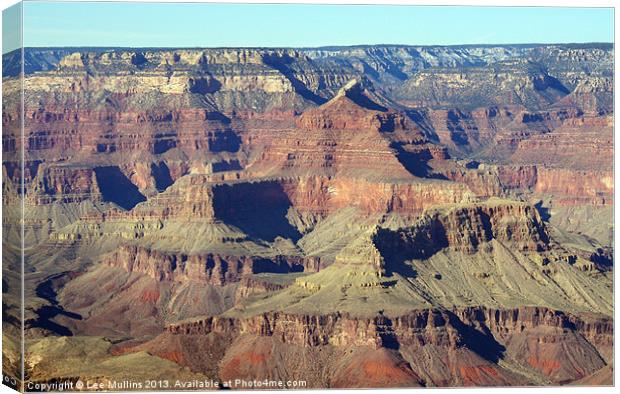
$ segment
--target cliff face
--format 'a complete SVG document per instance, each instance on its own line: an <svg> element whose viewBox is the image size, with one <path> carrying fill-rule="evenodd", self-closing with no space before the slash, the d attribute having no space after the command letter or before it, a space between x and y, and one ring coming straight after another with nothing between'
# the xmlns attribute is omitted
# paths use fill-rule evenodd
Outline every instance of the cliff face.
<svg viewBox="0 0 620 394"><path fill-rule="evenodd" d="M448 311L426 310L413 311L409 314L392 319L380 315L371 319L362 319L340 314L328 314L324 316L300 316L277 313L269 313L245 319L237 319L214 316L205 319L172 324L166 327L166 332L174 334L197 335L206 335L212 332L216 333L237 335L246 334L261 336L275 336L285 342L306 347L310 347L330 344L336 346L358 346L391 347L398 343L417 344L421 346L428 344L449 347L464 347L472 344L467 342L469 338L463 330L467 326L473 326L478 330L483 330L482 326L503 341L510 337L541 326L577 331L609 357L612 343L613 327L610 320L602 317L592 319L585 321L575 316L544 308L523 307L518 309L498 310L481 307L473 307Z"/></svg>
<svg viewBox="0 0 620 394"><path fill-rule="evenodd" d="M389 110L378 103L380 97L373 97L373 92L365 89L360 81L352 80L349 84L343 87L334 98L317 108L309 109L296 119L294 127L285 129L277 128L267 131L262 129L249 132L246 140L249 147L261 152L260 158L251 164L251 171L261 175L265 174L284 173L309 175L313 174L370 179L402 178L411 179L411 173L406 169L393 146L393 141L399 134L406 134L410 139L421 143L425 141L424 136L409 123L404 114Z"/></svg>
<svg viewBox="0 0 620 394"><path fill-rule="evenodd" d="M237 341L243 336L268 337L290 346L313 349L368 347L374 349L397 349L406 368L424 385L492 385L501 382L508 384L518 381L529 373L532 380L520 380L532 384L538 379L559 383L588 375L602 367L611 350L613 327L608 319L598 318L587 321L549 309L528 307L510 310L497 310L480 307L440 311L420 310L393 319L380 315L370 319L361 319L339 314L316 316L305 316L270 313L242 320L215 317L167 326L165 335L182 336L223 335ZM570 342L575 347L572 352L573 358L571 364L563 364L561 359L556 359L559 350ZM449 353L455 355L425 366L424 355L430 352ZM491 362L498 359L507 360L501 367L493 366ZM224 377L229 367L224 361L219 372ZM278 368L276 360L266 354L265 362L276 362L271 368ZM351 375L349 384L357 385L356 375ZM225 354L224 360L235 358L234 354ZM330 372L334 379L340 374L337 370ZM529 347L527 355L522 353L522 347ZM447 374L446 367L455 372ZM522 368L519 375L515 366ZM233 344L231 352L237 350Z"/></svg>
<svg viewBox="0 0 620 394"><path fill-rule="evenodd" d="M474 205L454 208L445 213L441 212L428 215L413 227L399 229L395 232L389 230L385 230L377 234L376 242L382 250L405 254L412 258L426 258L444 248L449 248L466 253L474 253L485 244L492 240L497 240L523 251L536 251L540 252L548 249L549 238L544 225L538 213L534 207L520 204L503 203L499 202L478 206Z"/></svg>
<svg viewBox="0 0 620 394"><path fill-rule="evenodd" d="M171 156L165 162L169 168L180 166L181 156L202 156L208 151L207 160L217 169L244 166L244 158L238 154L242 143L243 130L256 128L275 130L297 123L298 137L316 129L345 130L347 126L361 130L396 130L406 128L406 123L458 152L475 153L484 148L487 157L522 163L538 162L554 166L577 166L600 169L610 160L611 122L601 114L609 113L609 108L592 111L588 103L611 89L606 82L612 62L608 48L579 48L550 46L541 48L519 47L474 49L470 48L376 48L308 50L274 50L244 49L153 51L101 51L68 53L62 50L37 52L27 51L32 67L24 87L28 90L26 109L27 159L34 163L41 157L56 160L83 153L90 155L109 153L106 162L117 161L125 173L145 173L136 162L118 157L122 152L137 160L136 153ZM365 109L342 106L349 100L334 100L335 105L318 111L313 108L341 95L339 91L355 76L371 81L377 86ZM10 125L17 119L15 95L20 86L8 78L3 115L5 130L4 152L20 149ZM336 135L314 142L327 145L323 159L287 152L288 167L323 161L323 167L337 166L332 146L338 142ZM394 98L433 97L438 100L449 89L460 89L477 100L450 93L453 103L421 102L413 113ZM599 162L592 162L575 153L577 146L590 149ZM396 113L376 111L388 108L405 109L408 119ZM153 187L153 181L131 180L141 188ZM267 162L280 161L275 152L265 152ZM363 97L354 88L342 98ZM248 135L247 140L265 141L263 133L257 136ZM297 139L294 134L281 141L289 146ZM363 62L373 69L375 73L358 69ZM377 143L369 135L361 145ZM390 160L379 151L375 160ZM498 95L478 103L489 92ZM255 126L257 112L265 120ZM395 90L392 86L395 78L402 86ZM12 56L4 56L9 70ZM293 114L307 112L296 121ZM420 139L414 133L407 139Z"/></svg>
<svg viewBox="0 0 620 394"><path fill-rule="evenodd" d="M510 106L521 105L530 108L542 108L561 99L568 94L568 90L555 78L546 73L544 69L539 68L526 61L506 61L483 67L472 67L465 70L435 68L418 72L404 84L397 94L407 100L413 106L460 107L465 109L506 105ZM427 101L431 96L434 101ZM468 103L465 107L461 103Z"/></svg>
<svg viewBox="0 0 620 394"><path fill-rule="evenodd" d="M239 281L244 277L265 272L287 273L292 272L308 272L317 271L321 264L319 258L308 258L301 256L275 256L270 259L261 257L241 256L222 256L217 254L191 255L169 253L137 247L124 246L119 250L114 252L101 261L112 267L119 267L128 272L145 274L157 281L170 281L185 282L190 281L220 285Z"/></svg>
<svg viewBox="0 0 620 394"><path fill-rule="evenodd" d="M96 174L91 168L77 168L50 167L41 170L33 181L32 195L33 199L32 204L48 204L57 199L61 199L63 203L79 202L85 200L100 201L102 197Z"/></svg>
<svg viewBox="0 0 620 394"><path fill-rule="evenodd" d="M613 251L611 213L613 206L613 47L586 44L443 47L375 46L292 49L230 48L206 49L25 49L24 138L20 138L21 87L14 53L3 55L3 198L5 243L9 251L21 244L20 210L23 196L27 313L27 335L35 341L49 334L110 337L112 361L143 350L213 378L312 378L316 387L433 386L554 384L605 379L611 366ZM60 375L33 367L42 379L57 380ZM8 253L7 263L19 266L18 253ZM7 297L6 311L18 311Z"/></svg>

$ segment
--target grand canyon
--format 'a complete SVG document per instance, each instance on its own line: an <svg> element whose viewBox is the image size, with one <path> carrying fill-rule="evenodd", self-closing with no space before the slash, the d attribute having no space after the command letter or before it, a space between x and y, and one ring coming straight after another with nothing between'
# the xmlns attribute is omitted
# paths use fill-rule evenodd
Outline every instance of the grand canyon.
<svg viewBox="0 0 620 394"><path fill-rule="evenodd" d="M20 376L23 360L25 383L176 380L193 381L265 380L304 381L304 388L613 385L613 44L523 45L411 46L393 45L305 48L25 48L22 79L20 50L3 55L2 173L3 207L3 367L5 375ZM23 323L24 357L20 356Z"/></svg>

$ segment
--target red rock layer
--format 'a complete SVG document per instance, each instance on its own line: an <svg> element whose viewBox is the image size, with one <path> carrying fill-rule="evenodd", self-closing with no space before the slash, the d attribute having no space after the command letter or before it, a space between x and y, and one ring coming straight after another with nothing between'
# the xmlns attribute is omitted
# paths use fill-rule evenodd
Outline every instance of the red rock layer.
<svg viewBox="0 0 620 394"><path fill-rule="evenodd" d="M47 204L56 201L67 203L79 202L87 200L98 202L102 200L101 191L97 181L95 171L91 168L83 168L71 166L53 166L45 168L39 172L27 194L27 203L36 205Z"/></svg>
<svg viewBox="0 0 620 394"><path fill-rule="evenodd" d="M395 353L383 348L372 350L360 349L353 352L349 357L345 357L336 365L334 375L331 379L331 387L338 388L373 388L396 387L417 387L422 386L422 380L412 369L410 365Z"/></svg>
<svg viewBox="0 0 620 394"><path fill-rule="evenodd" d="M535 188L535 192L543 194L549 194L557 197L557 202L564 205L583 204L583 203L597 205L612 205L614 192L613 171L578 171L567 169L539 169Z"/></svg>
<svg viewBox="0 0 620 394"><path fill-rule="evenodd" d="M487 166L479 170L468 170L461 167L442 170L440 172L450 180L467 185L479 197L508 196L510 192L516 191L552 197L556 205L576 205L580 204L599 205L612 205L614 191L613 172L609 170L582 170L566 168L555 168L542 165L500 165L496 166Z"/></svg>
<svg viewBox="0 0 620 394"><path fill-rule="evenodd" d="M439 139L442 143L448 146L466 148L461 145L468 145L470 149L475 149L487 144L501 130L507 127L524 109L518 106L504 106L502 107L496 107L482 108L471 111L466 111L458 109L433 109L428 111L427 115L428 119Z"/></svg>
<svg viewBox="0 0 620 394"><path fill-rule="evenodd" d="M613 121L611 117L583 117L581 118L571 118L566 120L558 127L547 133L533 134L527 138L517 142L514 147L514 151L509 160L516 164L540 163L548 166L588 170L611 171L611 164L613 160Z"/></svg>
<svg viewBox="0 0 620 394"><path fill-rule="evenodd" d="M127 153L144 152L159 154L176 147L188 152L203 151L237 151L238 142L229 127L230 121L226 116L212 110L195 108L184 108L172 110L154 110L136 111L129 109L110 108L96 109L73 109L70 105L58 107L49 104L44 108L33 110L26 109L26 114L24 131L26 138L26 150L31 156L64 157L76 152L84 152L89 154L123 152ZM7 152L20 148L20 140L15 140L15 144L4 146ZM11 119L6 117L5 122L9 123Z"/></svg>
<svg viewBox="0 0 620 394"><path fill-rule="evenodd" d="M294 182L285 182L283 186L293 205L301 210L308 209L314 211L332 212L345 207L354 206L360 208L362 212L370 214L394 212L401 213L419 213L435 204L457 203L468 200L472 195L465 185L442 181L425 181L406 183L393 183L355 179L317 177L313 176Z"/></svg>
<svg viewBox="0 0 620 394"><path fill-rule="evenodd" d="M561 382L583 378L606 365L600 354L611 354L613 338L613 323L610 318L600 317L583 318L544 308L528 307L506 310L491 309L482 307L456 308L452 311L425 310L413 311L407 315L390 318L379 316L372 318L358 318L336 313L319 316L285 314L274 312L241 319L227 318L217 316L170 325L166 328L168 335L192 335L223 334L237 338L250 336L271 337L290 346L313 347L331 345L337 347L361 346L370 349L398 349L406 358L419 356L433 348L437 363L443 363L451 368L451 379L459 378L459 385L498 384L494 378L504 379L504 384L523 383L522 378L513 381L495 363L505 353L556 382ZM441 371L429 369L424 372L436 385L454 385L453 381L441 381ZM358 365L373 365L367 354L351 361ZM384 366L401 378L404 371L389 363ZM561 357L569 357L569 362L560 364ZM562 342L569 340L571 347L563 347ZM245 375L236 369L237 377ZM523 343L527 344L527 351L523 352ZM414 359L423 365L423 359ZM392 384L399 386L399 379Z"/></svg>
<svg viewBox="0 0 620 394"><path fill-rule="evenodd" d="M262 150L260 157L247 168L253 173L263 175L284 172L299 174L310 174L334 176L338 174L351 177L390 179L412 179L412 176L399 161L388 137L389 134L405 130L408 126L403 115L390 111L365 108L342 93L327 103L319 107L305 111L296 121L295 127L284 129L269 129L265 126L258 132L249 132L244 139L244 145L256 150ZM422 136L418 133L417 138L421 140ZM364 100L370 100L364 96Z"/></svg>

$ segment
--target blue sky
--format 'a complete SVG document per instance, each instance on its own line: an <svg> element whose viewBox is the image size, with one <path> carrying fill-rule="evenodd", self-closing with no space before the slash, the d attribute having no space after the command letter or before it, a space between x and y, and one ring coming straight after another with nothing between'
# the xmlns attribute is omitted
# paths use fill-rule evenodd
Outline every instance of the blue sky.
<svg viewBox="0 0 620 394"><path fill-rule="evenodd" d="M368 44L410 44L414 45L457 44L613 42L613 9L607 8L466 7L450 6L384 6L286 5L143 3L92 3L26 2L24 6L24 46L36 46L219 47L224 46L306 47L311 46Z"/></svg>
<svg viewBox="0 0 620 394"><path fill-rule="evenodd" d="M20 26L21 18L21 6L17 4L3 10L2 16L2 43L3 53L17 48L21 46Z"/></svg>

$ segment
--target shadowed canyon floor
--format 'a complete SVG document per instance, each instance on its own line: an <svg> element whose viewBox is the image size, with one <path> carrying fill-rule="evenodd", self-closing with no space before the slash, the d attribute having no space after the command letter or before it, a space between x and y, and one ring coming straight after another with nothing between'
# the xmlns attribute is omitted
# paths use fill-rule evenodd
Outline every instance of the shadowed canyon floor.
<svg viewBox="0 0 620 394"><path fill-rule="evenodd" d="M139 380L304 380L308 387L374 387L556 385L609 385L613 383L613 48L604 44L437 47L377 46L305 49L26 49L24 86L25 138L20 139L21 80L14 71L18 53L3 55L3 213L3 366L8 373L19 369L19 244L25 243L25 377L32 382ZM24 238L20 231L22 197Z"/></svg>

